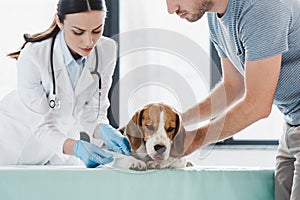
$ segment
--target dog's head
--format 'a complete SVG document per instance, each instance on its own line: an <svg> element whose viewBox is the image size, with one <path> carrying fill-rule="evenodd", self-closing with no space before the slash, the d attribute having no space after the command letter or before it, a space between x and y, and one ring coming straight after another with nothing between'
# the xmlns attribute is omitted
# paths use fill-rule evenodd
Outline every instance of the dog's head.
<svg viewBox="0 0 300 200"><path fill-rule="evenodd" d="M146 152L144 152L154 160L164 160L168 159L170 154L171 148L182 149L185 131L183 127L181 122L181 118L180 114L171 107L167 105L159 103L161 104L151 104L147 105L142 109L136 112L130 121L125 127L125 134L130 141L131 149L132 153L143 153L141 152L137 152L138 149L144 146Z"/></svg>

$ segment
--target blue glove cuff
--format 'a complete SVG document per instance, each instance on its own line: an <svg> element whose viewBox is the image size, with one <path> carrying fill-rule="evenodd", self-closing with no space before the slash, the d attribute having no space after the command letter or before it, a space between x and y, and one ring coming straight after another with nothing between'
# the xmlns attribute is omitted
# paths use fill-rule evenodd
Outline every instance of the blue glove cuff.
<svg viewBox="0 0 300 200"><path fill-rule="evenodd" d="M80 144L81 146L82 141L80 140L78 140L74 145L73 149L75 156L79 158L79 151L78 153L79 149Z"/></svg>
<svg viewBox="0 0 300 200"><path fill-rule="evenodd" d="M108 124L102 124L99 128L97 133L99 137L104 138L107 133L108 130L113 131L114 128L110 125Z"/></svg>

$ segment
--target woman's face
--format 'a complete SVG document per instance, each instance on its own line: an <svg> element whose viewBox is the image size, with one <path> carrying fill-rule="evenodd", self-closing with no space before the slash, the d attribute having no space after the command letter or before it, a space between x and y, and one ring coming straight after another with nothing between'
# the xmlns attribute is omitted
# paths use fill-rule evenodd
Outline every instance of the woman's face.
<svg viewBox="0 0 300 200"><path fill-rule="evenodd" d="M77 54L81 56L87 56L92 50L99 40L103 33L104 24L105 16L105 11L87 11L89 12L84 12L71 14L67 14L65 17L64 23L62 23L57 19L57 23L62 30L64 30L65 40L73 56Z"/></svg>

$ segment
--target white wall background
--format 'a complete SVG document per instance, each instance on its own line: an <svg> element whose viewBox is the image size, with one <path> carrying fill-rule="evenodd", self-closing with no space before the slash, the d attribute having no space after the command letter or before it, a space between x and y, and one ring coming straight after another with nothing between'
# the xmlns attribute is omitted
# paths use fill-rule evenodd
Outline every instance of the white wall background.
<svg viewBox="0 0 300 200"><path fill-rule="evenodd" d="M46 30L50 25L53 19L56 6L56 0L45 0L41 1L35 0L17 0L15 1L0 1L0 20L1 26L0 49L0 99L2 99L5 95L16 87L16 62L12 59L8 58L6 55L11 52L17 51L22 45L24 41L23 36L24 33L28 33L32 34Z"/></svg>
<svg viewBox="0 0 300 200"><path fill-rule="evenodd" d="M125 53L120 57L120 91L121 101L120 125L125 124L134 113L144 105L153 102L163 102L173 106L178 110L182 111L194 105L209 92L209 49L208 30L205 24L206 20L199 21L195 23L191 24L167 13L165 2L160 0L128 0L124 1L120 1L120 50ZM139 39L149 45L131 48ZM134 80L130 77L142 77L145 81ZM143 73L139 73L139 69L143 69ZM160 45L163 43L168 43L168 45ZM130 51L127 49L134 49L134 51ZM201 58L198 61L194 58ZM143 34L138 32L143 30ZM187 43L192 44L187 47ZM188 57L193 54L194 57ZM129 92L127 88L131 88Z"/></svg>

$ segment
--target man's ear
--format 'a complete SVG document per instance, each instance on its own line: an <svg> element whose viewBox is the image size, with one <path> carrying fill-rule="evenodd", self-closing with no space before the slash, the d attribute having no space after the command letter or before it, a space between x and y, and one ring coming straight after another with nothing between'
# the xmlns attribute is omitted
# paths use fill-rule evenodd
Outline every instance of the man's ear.
<svg viewBox="0 0 300 200"><path fill-rule="evenodd" d="M57 13L55 15L55 20L57 25L58 25L61 30L63 29L63 24L60 20Z"/></svg>

